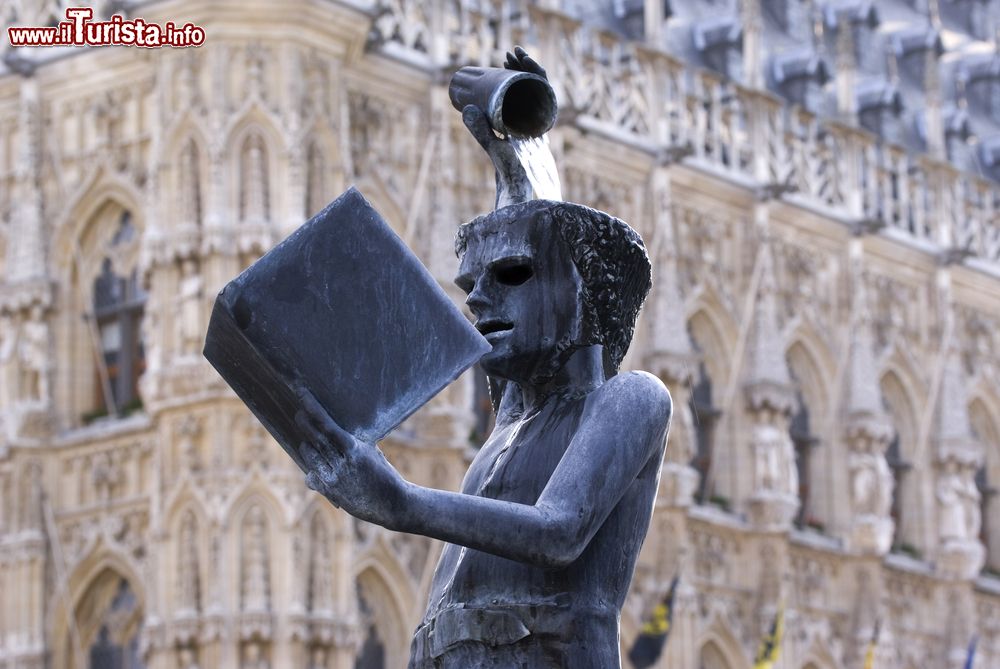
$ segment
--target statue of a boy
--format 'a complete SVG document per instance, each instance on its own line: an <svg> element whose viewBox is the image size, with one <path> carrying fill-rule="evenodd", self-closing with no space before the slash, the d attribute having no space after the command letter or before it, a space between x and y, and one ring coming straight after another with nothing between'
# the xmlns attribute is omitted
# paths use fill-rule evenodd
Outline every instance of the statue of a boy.
<svg viewBox="0 0 1000 669"><path fill-rule="evenodd" d="M506 205L459 228L456 248L461 263L456 283L464 290L478 329L493 347L479 362L490 377L497 412L496 427L473 461L459 493L421 487L405 481L373 444L362 443L340 428L306 390L299 393L304 407L297 420L313 441L300 450L311 469L306 483L350 514L393 530L430 536L447 542L436 570L426 613L412 640L411 668L540 667L619 667L619 616L652 512L671 413L671 398L659 379L645 372L616 373L630 342L639 308L650 286L650 267L641 239L627 224L602 212L571 203L535 200ZM492 134L481 111L468 106L462 117L496 164L499 193L516 192L524 177L506 141ZM538 68L521 50L511 65Z"/></svg>

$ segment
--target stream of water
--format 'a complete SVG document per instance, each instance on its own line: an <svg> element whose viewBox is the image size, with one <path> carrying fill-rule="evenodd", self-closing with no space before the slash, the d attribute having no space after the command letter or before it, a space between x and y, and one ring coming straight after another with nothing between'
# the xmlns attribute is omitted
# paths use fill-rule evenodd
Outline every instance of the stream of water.
<svg viewBox="0 0 1000 669"><path fill-rule="evenodd" d="M547 135L540 138L523 138L510 137L510 141L519 160L525 171L532 186L536 198L560 201L562 200L561 186L554 158L551 152Z"/></svg>

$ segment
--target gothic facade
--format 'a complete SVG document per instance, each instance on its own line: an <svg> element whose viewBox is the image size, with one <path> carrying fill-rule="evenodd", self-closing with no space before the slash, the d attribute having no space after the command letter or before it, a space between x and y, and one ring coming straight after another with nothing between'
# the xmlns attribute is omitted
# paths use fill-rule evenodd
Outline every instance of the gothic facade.
<svg viewBox="0 0 1000 669"><path fill-rule="evenodd" d="M655 283L624 366L656 372L670 387L676 411L656 511L622 618L622 647L626 650L676 574L679 580L671 635L658 667L745 669L778 609L786 616L781 669L859 668L877 626L876 667L963 667L969 640L978 635L977 667L1000 667L1000 201L992 170L1000 69L988 25L996 3L948 1L717 0L583 2L508 0L226 0L111 3L149 21L193 21L206 29L206 43L190 49L0 47L0 656L0 668L361 669L403 667L440 545L354 521L304 488L301 474L199 354L214 296L232 277L351 184L357 185L459 303L452 240L456 226L492 206L493 170L447 101L447 78L459 64L497 64L508 47L521 43L546 66L560 101L561 119L550 135L566 198L610 211L641 231L653 261ZM395 430L382 447L406 478L424 485L456 490L485 424L481 378L470 372ZM71 3L9 0L0 4L3 25L52 25Z"/></svg>

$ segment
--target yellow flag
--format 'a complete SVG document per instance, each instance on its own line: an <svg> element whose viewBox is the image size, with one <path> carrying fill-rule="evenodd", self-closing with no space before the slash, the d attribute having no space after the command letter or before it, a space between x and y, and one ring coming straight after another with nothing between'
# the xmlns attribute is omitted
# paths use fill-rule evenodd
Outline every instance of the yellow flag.
<svg viewBox="0 0 1000 669"><path fill-rule="evenodd" d="M875 652L877 647L880 628L880 621L876 621L871 640L869 642L865 655L863 669L874 669Z"/></svg>
<svg viewBox="0 0 1000 669"><path fill-rule="evenodd" d="M773 669L773 666L779 657L781 644L783 637L783 626L784 606L782 602L779 606L769 632L761 641L755 660L753 669Z"/></svg>

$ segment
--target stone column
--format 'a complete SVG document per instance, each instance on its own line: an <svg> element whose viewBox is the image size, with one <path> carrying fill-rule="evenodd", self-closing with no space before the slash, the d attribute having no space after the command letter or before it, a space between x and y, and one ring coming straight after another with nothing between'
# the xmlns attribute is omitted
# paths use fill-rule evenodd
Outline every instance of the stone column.
<svg viewBox="0 0 1000 669"><path fill-rule="evenodd" d="M866 288L861 277L860 267L855 267L852 313L852 335L847 386L845 440L848 450L851 521L848 542L851 549L859 553L873 555L884 555L891 547L894 528L890 513L892 504L893 478L884 455L893 435L893 425L882 407L874 357L874 339L871 314L868 305Z"/></svg>
<svg viewBox="0 0 1000 669"><path fill-rule="evenodd" d="M653 239L647 241L653 276L653 288L646 305L648 330L649 352L644 366L663 380L670 392L673 404L673 414L667 449L661 475L659 502L676 507L689 506L699 484L699 475L690 463L696 452L696 434L689 406L693 372L696 367L696 355L688 334L677 262L676 237L672 220L671 177L669 167L659 167L654 171L650 186L655 230Z"/></svg>
<svg viewBox="0 0 1000 669"><path fill-rule="evenodd" d="M789 433L790 416L795 406L795 395L784 354L778 322L776 288L770 243L765 239L760 250L761 280L749 336L744 381L747 417L750 429L749 449L752 466L752 486L748 506L751 523L759 530L778 531L789 529L799 507L797 473L794 449Z"/></svg>
<svg viewBox="0 0 1000 669"><path fill-rule="evenodd" d="M979 539L981 525L980 494L975 482L975 474L982 463L982 449L972 436L969 422L967 389L964 371L958 347L954 345L947 354L940 392L938 420L936 476L934 495L937 509L938 546L937 567L947 577L961 579L974 579L985 562L985 550Z"/></svg>

